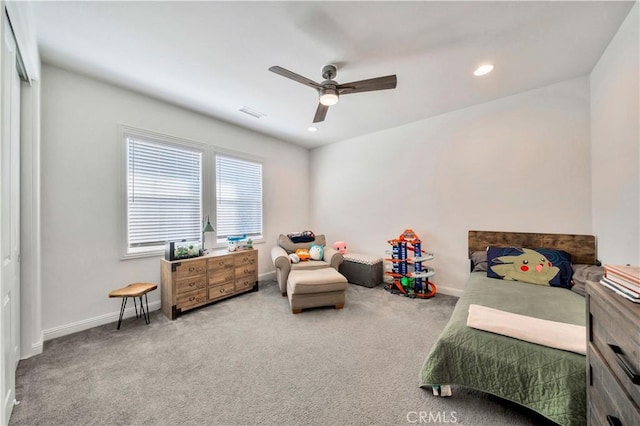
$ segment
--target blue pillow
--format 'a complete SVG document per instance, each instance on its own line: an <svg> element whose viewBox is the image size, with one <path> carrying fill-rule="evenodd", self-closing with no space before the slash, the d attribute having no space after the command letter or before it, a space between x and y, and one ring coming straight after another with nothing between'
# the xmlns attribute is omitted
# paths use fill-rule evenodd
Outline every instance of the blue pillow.
<svg viewBox="0 0 640 426"><path fill-rule="evenodd" d="M487 276L493 278L519 281L541 285L547 285L556 287L571 288L572 269L571 262L571 255L565 251L540 248L534 249L507 247L498 247L490 246L487 252L488 267Z"/></svg>

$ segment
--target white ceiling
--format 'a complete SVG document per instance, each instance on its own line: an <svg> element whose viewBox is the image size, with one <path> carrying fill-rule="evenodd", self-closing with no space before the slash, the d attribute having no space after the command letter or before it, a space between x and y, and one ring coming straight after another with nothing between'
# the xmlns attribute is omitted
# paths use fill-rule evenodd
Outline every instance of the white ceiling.
<svg viewBox="0 0 640 426"><path fill-rule="evenodd" d="M219 2L65 2L50 1L31 3L41 55L45 62L77 71L171 102L238 125L310 148L397 126L589 73L633 5L631 1L537 2ZM397 89L346 95L328 111L327 117L315 133L308 132L319 100L315 90L267 71L276 64L320 83L322 66L329 63L338 65L337 81L341 83L392 74L398 75ZM485 61L495 63L495 71L483 77L473 77L472 70ZM237 111L243 105L267 114L260 120Z"/></svg>

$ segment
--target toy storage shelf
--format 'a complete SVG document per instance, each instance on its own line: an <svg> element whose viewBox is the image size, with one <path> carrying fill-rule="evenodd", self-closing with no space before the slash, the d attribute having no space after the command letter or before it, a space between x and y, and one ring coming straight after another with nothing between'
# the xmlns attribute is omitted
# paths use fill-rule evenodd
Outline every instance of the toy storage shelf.
<svg viewBox="0 0 640 426"><path fill-rule="evenodd" d="M395 294L402 294L409 297L427 299L433 297L436 293L436 286L428 279L435 274L435 269L422 264L435 258L434 254L422 250L422 242L416 233L411 229L406 229L399 237L388 241L392 248L389 252L392 257L386 259L385 273L386 283L385 289Z"/></svg>

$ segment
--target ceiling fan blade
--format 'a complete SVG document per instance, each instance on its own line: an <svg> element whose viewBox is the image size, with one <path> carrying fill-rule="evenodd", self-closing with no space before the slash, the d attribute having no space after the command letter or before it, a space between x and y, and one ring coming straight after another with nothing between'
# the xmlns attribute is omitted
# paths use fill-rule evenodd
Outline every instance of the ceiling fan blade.
<svg viewBox="0 0 640 426"><path fill-rule="evenodd" d="M324 121L329 107L320 103L319 102L313 121L313 123L321 122Z"/></svg>
<svg viewBox="0 0 640 426"><path fill-rule="evenodd" d="M340 94L358 93L362 92L392 89L396 88L397 82L396 74L387 76L341 84L337 86L337 88Z"/></svg>
<svg viewBox="0 0 640 426"><path fill-rule="evenodd" d="M311 87L315 89L319 89L323 87L319 84L307 78L290 71L279 66L273 66L269 68L269 71L273 72L282 76L293 80Z"/></svg>

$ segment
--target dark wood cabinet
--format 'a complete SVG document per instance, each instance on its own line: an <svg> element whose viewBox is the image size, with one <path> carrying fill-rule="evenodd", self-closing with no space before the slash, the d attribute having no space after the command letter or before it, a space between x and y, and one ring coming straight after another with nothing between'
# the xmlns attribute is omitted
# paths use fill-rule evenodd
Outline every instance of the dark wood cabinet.
<svg viewBox="0 0 640 426"><path fill-rule="evenodd" d="M601 426L640 426L640 304L636 304L620 296L598 283L588 282L586 295L587 301L587 331L588 335L587 368L588 425Z"/></svg>

